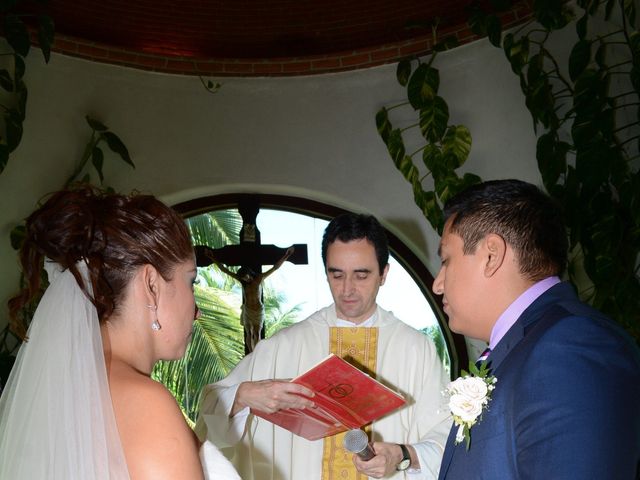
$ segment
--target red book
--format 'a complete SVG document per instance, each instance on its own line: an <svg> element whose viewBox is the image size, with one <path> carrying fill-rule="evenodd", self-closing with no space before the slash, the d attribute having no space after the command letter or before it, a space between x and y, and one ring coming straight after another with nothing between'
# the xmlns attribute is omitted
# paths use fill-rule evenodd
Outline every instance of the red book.
<svg viewBox="0 0 640 480"><path fill-rule="evenodd" d="M309 440L314 440L337 434L344 431L361 427L381 417L405 404L404 398L379 382L334 354L330 355L311 369L290 381L306 386L315 392L314 401L318 407L311 409L286 409L270 414L252 409L252 413Z"/></svg>

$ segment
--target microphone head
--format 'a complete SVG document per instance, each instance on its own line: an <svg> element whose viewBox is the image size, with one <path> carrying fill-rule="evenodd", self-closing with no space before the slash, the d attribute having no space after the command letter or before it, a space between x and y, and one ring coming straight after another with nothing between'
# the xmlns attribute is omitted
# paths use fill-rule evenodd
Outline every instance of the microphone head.
<svg viewBox="0 0 640 480"><path fill-rule="evenodd" d="M368 438L365 432L360 429L353 429L347 432L343 440L343 445L345 449L356 454L366 449L368 445Z"/></svg>

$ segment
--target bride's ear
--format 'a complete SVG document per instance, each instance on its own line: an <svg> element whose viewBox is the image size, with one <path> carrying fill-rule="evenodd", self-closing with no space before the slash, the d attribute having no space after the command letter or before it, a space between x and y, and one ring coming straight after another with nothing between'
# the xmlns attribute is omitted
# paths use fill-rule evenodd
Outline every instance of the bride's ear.
<svg viewBox="0 0 640 480"><path fill-rule="evenodd" d="M161 277L155 267L149 264L145 264L141 269L141 279L144 293L149 305L157 305L159 293L160 293L160 281Z"/></svg>

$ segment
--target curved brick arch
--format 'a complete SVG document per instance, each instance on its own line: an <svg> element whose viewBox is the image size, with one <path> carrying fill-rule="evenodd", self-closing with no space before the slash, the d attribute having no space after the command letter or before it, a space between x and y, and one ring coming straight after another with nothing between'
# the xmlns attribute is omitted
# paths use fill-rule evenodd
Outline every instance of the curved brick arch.
<svg viewBox="0 0 640 480"><path fill-rule="evenodd" d="M53 48L55 52L98 62L172 74L211 76L285 76L321 74L366 68L394 62L411 55L426 55L432 48L431 34L425 34L423 28L418 35L396 27L396 34L378 35L367 40L357 31L362 26L351 20L345 20L343 28L332 36L318 29L317 36L323 36L323 44L293 46L295 38L286 47L272 35L247 32L242 41L246 44L243 51L231 44L231 38L223 49L197 47L203 42L202 31L181 30L179 34L152 30L159 25L150 17L147 25L139 25L136 29L122 20L112 28L92 35L89 23L96 20L96 15L102 15L105 23L115 22L117 11L92 13L72 10L74 1L53 2L59 10L52 12L58 28ZM453 34L461 45L478 39L469 29L459 11L447 27L441 24L438 30L439 39ZM519 25L531 17L530 11L524 4L519 4L501 17L506 28ZM273 44L261 46L257 43L263 38L270 38ZM295 51L292 55L269 56L269 52L280 54ZM432 4L445 4L448 0L435 0ZM279 3L285 7L291 0L280 0ZM66 19L72 12L76 15L71 22ZM144 2L137 2L137 8L144 8ZM390 35L401 38L388 41ZM350 27L354 38L348 37ZM134 8L123 3L122 8ZM326 25L315 28L330 28ZM353 44L355 48L344 48ZM189 0L185 3L192 3L196 0Z"/></svg>

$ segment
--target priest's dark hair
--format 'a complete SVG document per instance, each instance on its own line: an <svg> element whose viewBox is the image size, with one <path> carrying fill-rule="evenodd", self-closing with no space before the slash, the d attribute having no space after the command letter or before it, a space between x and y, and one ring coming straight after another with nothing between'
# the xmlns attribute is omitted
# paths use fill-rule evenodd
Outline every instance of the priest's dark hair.
<svg viewBox="0 0 640 480"><path fill-rule="evenodd" d="M375 250L381 276L388 263L389 255L388 240L385 229L374 216L365 214L348 213L344 213L331 220L325 230L322 242L322 258L326 269L326 263L328 246L338 240L342 242L349 242L355 240L365 239L371 243Z"/></svg>

